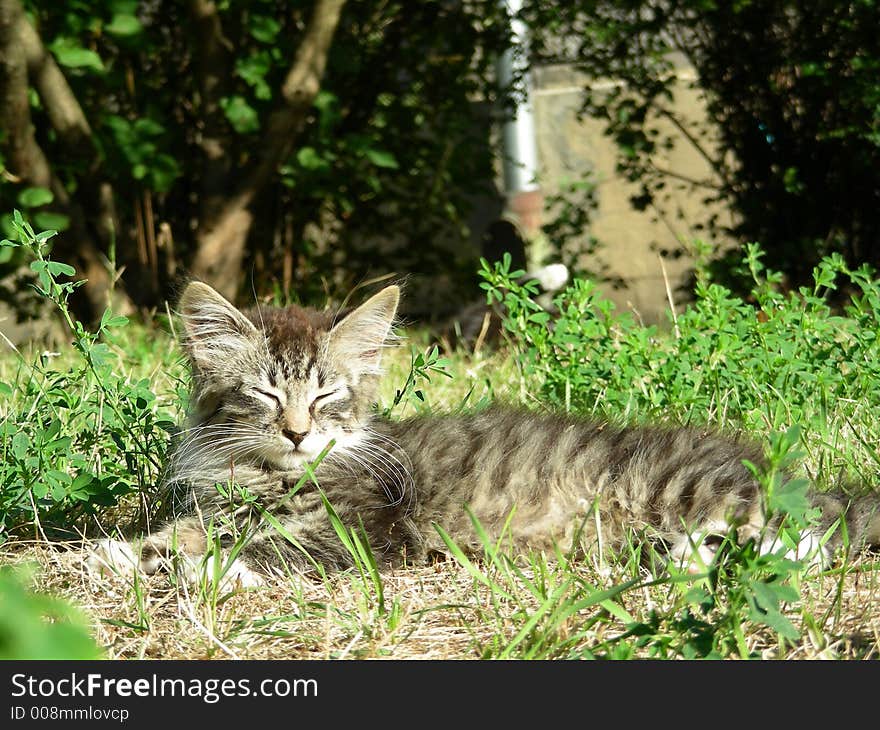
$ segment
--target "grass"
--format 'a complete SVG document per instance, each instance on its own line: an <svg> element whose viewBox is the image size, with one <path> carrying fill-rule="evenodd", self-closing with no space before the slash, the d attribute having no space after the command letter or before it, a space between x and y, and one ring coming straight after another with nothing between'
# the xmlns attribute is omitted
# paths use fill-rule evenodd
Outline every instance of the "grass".
<svg viewBox="0 0 880 730"><path fill-rule="evenodd" d="M697 576L664 568L637 534L622 552L598 549L587 554L509 554L503 537L492 540L474 519L484 554L466 556L448 538L446 559L389 571L379 569L360 533L335 522L338 537L352 555L356 568L341 574L290 574L257 588L237 591L217 580L229 566L228 556L210 552L195 584L166 576L96 575L83 567L83 549L89 536L142 531L162 504L156 486L186 399L186 372L172 335L106 315L95 333L69 318L66 302L75 285L62 279L70 272L47 257L42 240L20 222L20 238L33 254L40 292L56 304L74 344L55 353L10 351L0 359L0 533L2 562L30 566L17 577L0 573L0 601L0 627L23 625L31 642L0 644L0 656L24 658L32 648L56 645L46 626L68 625L68 653L86 655L97 646L110 658L764 658L877 658L880 645L879 560L866 555L824 571L726 539L716 564ZM560 314L554 321L532 304L529 288L516 285L508 264L484 272L488 290L506 305L509 345L474 353L462 349L440 358L424 332L409 332L410 345L390 352L379 407L399 418L415 410L435 412L497 399L618 419L672 420L741 429L766 445L772 469L761 475L769 506L797 526L803 519L802 478L782 484L779 468L797 456L804 473L821 484L844 480L877 484L880 434L880 285L864 272L847 272L833 259L817 269L815 290L783 294L773 273L762 271L758 249L749 249L744 263L757 281L751 304L702 278L695 303L678 314L672 332L661 332L614 314L588 282L578 282L559 300ZM833 311L825 300L840 275L859 291L844 311Z"/></svg>
<svg viewBox="0 0 880 730"><path fill-rule="evenodd" d="M26 542L10 539L2 548L4 562L36 565L34 585L79 607L89 619L93 637L110 658L468 658L677 657L712 654L774 658L876 658L880 644L880 595L880 563L866 558L821 574L812 572L801 577L800 600L782 608L797 632L797 640L788 640L765 624L741 622L741 611L721 601L703 616L692 594L700 580L676 580L644 570L637 542L624 554L581 557L540 554L510 557L489 541L482 560L451 553L445 561L379 573L362 552L359 569L340 575L273 578L268 585L239 592L221 592L177 582L165 575L130 577L111 575L98 578L81 566L81 541L56 542L39 538ZM504 351L473 355L462 351L446 359L450 377L435 377L420 386L424 399L407 398L398 416L413 408L448 409L485 396L518 399L520 391L516 360ZM172 357L171 366L155 367L174 348L170 337L155 332L147 339L132 326L132 350L144 349L126 361L131 381L149 373L158 399L170 408L178 396L182 365ZM390 405L410 372L410 351L405 346L392 354L382 402ZM117 510L118 520L137 512L139 502L131 498ZM4 379L17 365L6 357L0 366ZM723 600L736 603L729 585ZM152 353L142 343L152 342Z"/></svg>

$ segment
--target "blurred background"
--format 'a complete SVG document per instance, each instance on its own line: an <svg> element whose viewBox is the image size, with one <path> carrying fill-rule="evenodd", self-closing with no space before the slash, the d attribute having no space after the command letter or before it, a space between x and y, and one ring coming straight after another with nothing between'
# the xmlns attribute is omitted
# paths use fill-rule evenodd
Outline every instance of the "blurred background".
<svg viewBox="0 0 880 730"><path fill-rule="evenodd" d="M571 275L593 277L611 298L649 323L665 321L669 300L687 301L690 269L697 257L710 258L716 279L736 290L740 279L738 248L747 241L760 242L770 267L784 272L784 286L803 284L822 255L837 252L851 265L880 260L880 14L875 3L820 0L586 2L426 0L419 2L315 0L0 0L0 236L11 237L12 210L21 210L37 230L58 229L51 258L72 263L88 281L71 301L81 319L98 318L109 303L121 315L163 313L184 280L195 275L242 305L260 298L318 304L341 301L355 288L393 277L407 279L406 316L410 321L449 322L479 296L477 260L510 251L523 269L563 262ZM27 286L33 276L21 248L0 248L0 330L15 343L40 333L47 316Z"/></svg>

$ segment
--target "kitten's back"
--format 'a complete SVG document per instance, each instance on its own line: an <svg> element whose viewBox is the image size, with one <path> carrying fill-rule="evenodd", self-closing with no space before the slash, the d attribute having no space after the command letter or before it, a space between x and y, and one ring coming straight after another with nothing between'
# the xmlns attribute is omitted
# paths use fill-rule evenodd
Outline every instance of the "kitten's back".
<svg viewBox="0 0 880 730"><path fill-rule="evenodd" d="M761 452L753 446L696 428L624 427L561 415L537 414L521 409L494 406L477 413L419 417L397 423L383 422L381 430L400 444L412 462L423 518L447 524L452 517L466 531L469 520L460 507L467 503L487 526L500 529L514 507L513 527L533 537L548 528L545 543L569 531L573 516L588 514L595 503L608 528L647 525L667 534L681 531L682 522L701 523L729 512L744 513L757 503L757 485L741 460L762 463Z"/></svg>

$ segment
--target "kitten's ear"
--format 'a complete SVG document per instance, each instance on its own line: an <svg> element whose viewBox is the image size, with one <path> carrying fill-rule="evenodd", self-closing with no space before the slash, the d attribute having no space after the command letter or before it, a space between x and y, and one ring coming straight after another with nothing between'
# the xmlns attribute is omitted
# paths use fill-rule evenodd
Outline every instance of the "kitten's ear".
<svg viewBox="0 0 880 730"><path fill-rule="evenodd" d="M393 285L385 288L373 296L335 325L330 332L330 345L334 352L364 373L380 373L381 350L388 344L390 331L396 314L400 296L399 286Z"/></svg>
<svg viewBox="0 0 880 730"><path fill-rule="evenodd" d="M192 362L203 369L209 369L223 363L226 356L253 346L257 329L236 307L208 285L198 281L193 281L187 285L179 301L178 309L182 319L184 332L183 345Z"/></svg>

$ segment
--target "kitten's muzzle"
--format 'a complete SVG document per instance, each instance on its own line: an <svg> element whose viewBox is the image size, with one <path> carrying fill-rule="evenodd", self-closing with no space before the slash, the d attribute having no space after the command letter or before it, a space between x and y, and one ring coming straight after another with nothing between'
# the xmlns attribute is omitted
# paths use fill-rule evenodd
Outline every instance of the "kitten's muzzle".
<svg viewBox="0 0 880 730"><path fill-rule="evenodd" d="M282 429L281 434L287 439L294 444L294 447L299 447L300 445L308 435L310 431L298 432L287 429Z"/></svg>

